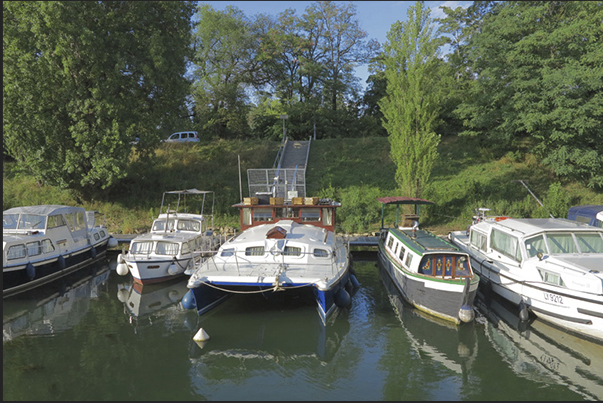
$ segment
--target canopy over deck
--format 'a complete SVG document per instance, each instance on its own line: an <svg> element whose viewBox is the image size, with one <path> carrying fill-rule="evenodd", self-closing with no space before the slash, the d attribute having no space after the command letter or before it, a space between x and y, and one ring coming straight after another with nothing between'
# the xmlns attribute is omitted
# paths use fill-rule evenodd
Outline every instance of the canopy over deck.
<svg viewBox="0 0 603 403"><path fill-rule="evenodd" d="M377 198L378 201L382 203L382 212L381 227L384 228L384 206L387 205L393 204L397 206L396 217L396 226L398 226L399 206L406 204L415 206L415 214L418 218L420 205L433 205L436 203L424 199L408 197L396 196L387 197Z"/></svg>

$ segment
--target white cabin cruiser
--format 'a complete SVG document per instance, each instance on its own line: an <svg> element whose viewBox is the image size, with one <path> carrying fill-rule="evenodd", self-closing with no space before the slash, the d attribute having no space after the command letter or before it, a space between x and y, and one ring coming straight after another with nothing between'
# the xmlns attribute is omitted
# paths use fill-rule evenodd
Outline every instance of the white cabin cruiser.
<svg viewBox="0 0 603 403"><path fill-rule="evenodd" d="M241 225L242 232L221 245L216 255L204 261L192 274L187 286L190 290L183 299L182 304L187 309L195 308L200 316L232 293L263 293L267 298L280 292L310 294L315 300L321 318L325 324L338 307L348 307L351 303L351 295L359 284L351 271L351 258L348 246L335 232L336 209L342 205L329 199L305 198L305 204L284 203L283 198L271 198L271 204L257 204L257 198L249 198L256 199L248 204L241 203L233 206L240 209ZM294 203L303 198L292 198Z"/></svg>
<svg viewBox="0 0 603 403"><path fill-rule="evenodd" d="M200 262L203 257L217 248L218 242L209 228L207 220L211 216L211 224L213 228L213 191L202 191L195 189L164 192L159 215L153 222L150 232L138 236L131 240L128 251L123 251L117 258L117 274L126 275L130 272L135 282L142 284L151 284L170 280L184 274L185 270L193 267ZM198 213L187 213L186 196L193 195L202 197ZM172 210L168 204L164 213L164 204L166 195L178 195L176 207ZM212 214L203 214L207 195L212 195Z"/></svg>
<svg viewBox="0 0 603 403"><path fill-rule="evenodd" d="M527 309L539 318L583 337L603 341L603 229L586 224L561 218L517 219L505 217L486 217L485 212L489 209L481 209L468 231L454 231L449 234L450 240L470 255L473 268L478 272L486 288L519 306L522 319L527 319Z"/></svg>
<svg viewBox="0 0 603 403"><path fill-rule="evenodd" d="M60 205L39 205L9 208L3 212L3 298L11 296L37 287L67 275L90 264L105 255L107 248L117 246L117 240L108 233L106 226L96 223L99 213L95 211L87 211L83 208Z"/></svg>

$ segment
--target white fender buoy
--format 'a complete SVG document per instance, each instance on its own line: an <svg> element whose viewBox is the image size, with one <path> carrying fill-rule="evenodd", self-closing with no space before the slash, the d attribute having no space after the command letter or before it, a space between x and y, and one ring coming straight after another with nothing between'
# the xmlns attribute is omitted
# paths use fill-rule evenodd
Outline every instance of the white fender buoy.
<svg viewBox="0 0 603 403"><path fill-rule="evenodd" d="M109 239L108 243L108 247L111 248L117 247L118 243L117 239L111 236Z"/></svg>
<svg viewBox="0 0 603 403"><path fill-rule="evenodd" d="M205 331L203 328L200 328L193 338L194 341L199 342L203 342L209 340L210 337L209 336Z"/></svg>
<svg viewBox="0 0 603 403"><path fill-rule="evenodd" d="M119 263L116 268L116 270L119 275L123 276L127 275L129 271L128 270L127 265L124 263Z"/></svg>
<svg viewBox="0 0 603 403"><path fill-rule="evenodd" d="M472 307L468 305L463 305L459 310L458 314L459 318L461 321L466 323L470 322L474 319L475 315Z"/></svg>
<svg viewBox="0 0 603 403"><path fill-rule="evenodd" d="M175 262L172 262L168 268L168 274L172 275L173 276L177 274L178 274L178 268Z"/></svg>

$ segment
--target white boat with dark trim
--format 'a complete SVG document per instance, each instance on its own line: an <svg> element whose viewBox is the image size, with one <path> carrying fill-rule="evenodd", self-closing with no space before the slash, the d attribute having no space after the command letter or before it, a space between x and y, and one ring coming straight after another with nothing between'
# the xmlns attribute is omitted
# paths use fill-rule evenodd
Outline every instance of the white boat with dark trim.
<svg viewBox="0 0 603 403"><path fill-rule="evenodd" d="M435 203L422 199L403 197L386 197L377 199L384 205L398 205L410 204L415 206L415 214L405 214L400 227L396 219L396 228L384 228L382 214L382 228L378 248L379 262L388 274L404 299L416 308L437 317L459 324L463 322L471 322L474 318L473 302L479 285L479 276L473 272L468 255L444 239L418 227L419 206Z"/></svg>
<svg viewBox="0 0 603 403"><path fill-rule="evenodd" d="M479 273L486 290L491 290L519 307L520 317L526 321L530 311L539 318L583 337L603 341L603 229L583 223L562 218L526 218L518 219L505 217L485 216L487 209L480 209L468 231L454 231L449 234L451 241L469 254L474 268Z"/></svg>
<svg viewBox="0 0 603 403"><path fill-rule="evenodd" d="M67 275L90 264L105 255L107 248L117 246L117 240L110 235L104 224L96 224L101 215L96 211L86 211L85 208L60 205L39 205L33 206L16 207L3 211L3 297L8 297L37 287Z"/></svg>
<svg viewBox="0 0 603 403"><path fill-rule="evenodd" d="M268 297L285 292L292 297L297 293L315 298L318 311L325 324L338 309L350 306L352 296L359 283L351 272L351 257L348 245L335 233L336 209L342 205L329 199L307 198L292 198L291 202L285 202L283 198L270 198L270 204L258 204L258 198L247 198L247 202L234 205L240 212L241 232L220 246L216 255L206 260L192 273L187 286L190 290L183 299L182 304L187 309L196 309L200 316L232 293L261 293Z"/></svg>
<svg viewBox="0 0 603 403"><path fill-rule="evenodd" d="M214 237L207 218L211 218L211 226L213 229L214 192L194 189L181 190L164 192L160 209L159 215L153 222L150 232L138 236L131 240L128 251L124 251L117 256L117 274L126 275L130 272L135 282L142 284L151 284L170 280L178 276L184 275L186 269L193 267L201 261L203 257L215 251L219 245L219 239ZM171 209L169 204L164 211L166 195L178 195L175 208ZM212 198L211 214L205 214L204 210L206 199L210 194ZM189 200L188 207L186 197L191 195L199 197L195 200ZM195 211L198 207L198 213L190 213L189 210Z"/></svg>

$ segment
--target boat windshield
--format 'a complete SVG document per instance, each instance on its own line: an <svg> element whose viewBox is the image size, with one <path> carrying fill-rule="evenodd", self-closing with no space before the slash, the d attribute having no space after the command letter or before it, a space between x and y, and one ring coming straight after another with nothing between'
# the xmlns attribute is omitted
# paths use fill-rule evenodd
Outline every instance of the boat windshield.
<svg viewBox="0 0 603 403"><path fill-rule="evenodd" d="M155 231L162 231L166 230L166 221L164 220L155 220L153 224L153 226L152 230ZM168 221L168 225L167 230L170 231L174 229L174 221L175 220L171 219Z"/></svg>
<svg viewBox="0 0 603 403"><path fill-rule="evenodd" d="M199 221L189 220L179 220L177 224L177 228L178 230L199 232L201 228L201 225Z"/></svg>
<svg viewBox="0 0 603 403"><path fill-rule="evenodd" d="M41 215L31 214L3 214L3 229L20 229L24 230L39 229L45 229L45 216Z"/></svg>
<svg viewBox="0 0 603 403"><path fill-rule="evenodd" d="M586 253L603 253L603 238L601 234L597 232L581 232L577 233L552 233L540 235L530 238L525 241L525 246L530 257L535 257L540 252L547 254L563 254Z"/></svg>

